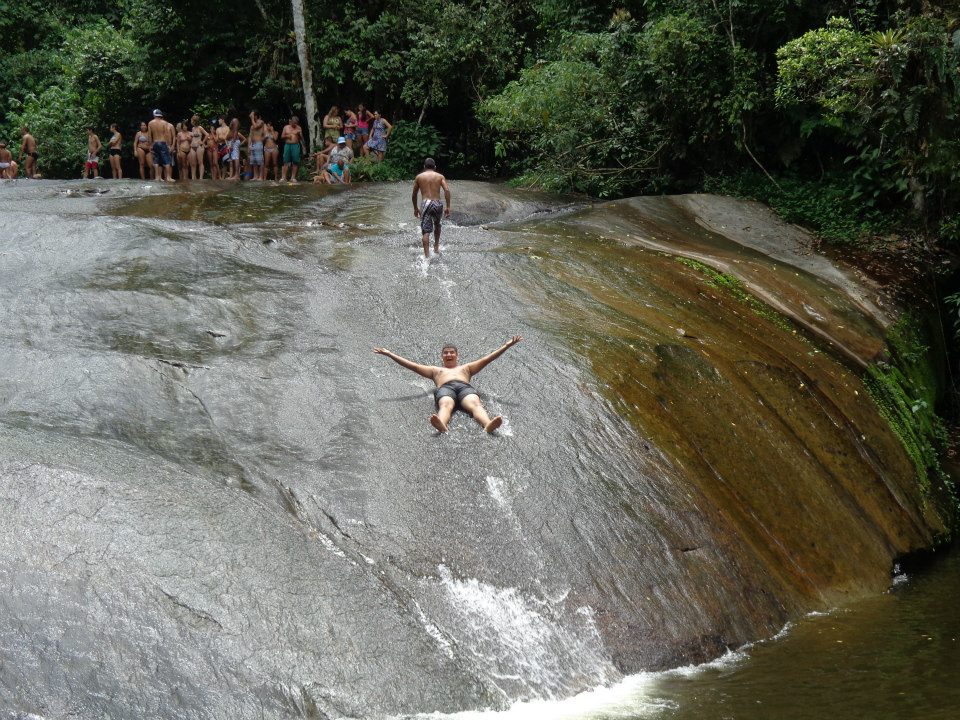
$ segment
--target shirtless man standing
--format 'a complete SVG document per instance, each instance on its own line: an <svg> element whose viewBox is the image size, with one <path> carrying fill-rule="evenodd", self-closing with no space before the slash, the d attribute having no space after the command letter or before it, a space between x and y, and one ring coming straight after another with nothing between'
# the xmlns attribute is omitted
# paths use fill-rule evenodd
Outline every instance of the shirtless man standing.
<svg viewBox="0 0 960 720"><path fill-rule="evenodd" d="M251 111L250 115L251 125L248 141L249 155L249 162L252 172L252 180L265 180L264 167L264 140L265 124L256 111Z"/></svg>
<svg viewBox="0 0 960 720"><path fill-rule="evenodd" d="M301 147L303 139L303 129L299 124L298 117L293 116L280 133L285 142L283 154L283 165L280 179L281 183L286 179L287 167L291 167L290 178L290 184L297 184L297 174L301 159Z"/></svg>
<svg viewBox="0 0 960 720"><path fill-rule="evenodd" d="M88 138L88 152L84 166L82 178L86 179L92 170L94 179L100 179L99 168L99 153L103 147L100 139L94 131L93 127L86 127Z"/></svg>
<svg viewBox="0 0 960 720"><path fill-rule="evenodd" d="M421 365L397 355L384 348L374 348L374 352L388 357L403 366L426 378L433 380L437 387L434 392L438 410L429 420L434 428L442 433L447 431L449 421L454 410L458 405L489 433L494 432L503 422L503 416L489 417L476 391L469 383L473 375L477 374L488 364L502 355L508 349L522 340L522 336L514 336L500 348L482 358L463 365L459 364L457 347L451 345L443 346L441 354L443 367Z"/></svg>
<svg viewBox="0 0 960 720"><path fill-rule="evenodd" d="M156 108L153 112L153 118L148 125L148 133L152 146L155 180L172 182L172 160L169 148L174 144L175 138L174 126L165 120L162 111Z"/></svg>
<svg viewBox="0 0 960 720"><path fill-rule="evenodd" d="M451 207L451 194L444 176L436 171L436 162L431 158L426 158L424 162L424 171L416 177L413 188L412 199L415 217L421 219L422 240L425 258L429 258L429 243L431 228L435 234L435 242L434 247L435 253L440 254L441 214L449 219ZM440 192L442 188L445 196L445 209L440 199ZM422 194L422 202L418 206L418 193Z"/></svg>
<svg viewBox="0 0 960 720"><path fill-rule="evenodd" d="M38 157L36 140L25 126L21 129L22 138L22 142L18 158L18 162L23 162L24 155L26 155L26 163L24 167L26 178L34 178L36 174L36 165Z"/></svg>
<svg viewBox="0 0 960 720"><path fill-rule="evenodd" d="M13 161L12 154L8 149L5 141L0 141L0 179L14 179L17 177L18 167L17 163Z"/></svg>

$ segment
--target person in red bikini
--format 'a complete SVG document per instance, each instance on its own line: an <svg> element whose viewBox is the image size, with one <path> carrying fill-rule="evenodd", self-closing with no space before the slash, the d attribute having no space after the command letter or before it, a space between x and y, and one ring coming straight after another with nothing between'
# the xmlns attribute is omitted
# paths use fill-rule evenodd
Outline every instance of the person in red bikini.
<svg viewBox="0 0 960 720"><path fill-rule="evenodd" d="M355 113L356 121L355 140L358 141L361 149L366 143L369 138L369 128L374 116L367 110L363 104L359 104ZM353 149L356 151L356 147Z"/></svg>

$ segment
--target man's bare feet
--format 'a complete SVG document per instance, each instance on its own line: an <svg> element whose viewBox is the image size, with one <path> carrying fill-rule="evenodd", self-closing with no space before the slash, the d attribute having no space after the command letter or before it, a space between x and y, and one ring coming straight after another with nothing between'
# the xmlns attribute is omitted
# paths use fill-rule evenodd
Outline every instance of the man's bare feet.
<svg viewBox="0 0 960 720"><path fill-rule="evenodd" d="M439 417L437 414L433 414L430 418L430 423L438 432L443 433L447 432L447 427Z"/></svg>
<svg viewBox="0 0 960 720"><path fill-rule="evenodd" d="M486 433L492 433L498 429L502 425L503 421L502 416L497 416L490 420L490 421L485 427Z"/></svg>

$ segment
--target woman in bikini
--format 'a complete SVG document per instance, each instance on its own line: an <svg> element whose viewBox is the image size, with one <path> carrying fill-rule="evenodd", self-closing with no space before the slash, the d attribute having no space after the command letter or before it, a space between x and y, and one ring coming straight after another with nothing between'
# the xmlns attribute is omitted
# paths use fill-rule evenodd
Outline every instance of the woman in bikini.
<svg viewBox="0 0 960 720"><path fill-rule="evenodd" d="M356 118L357 116L357 137L361 146L361 152L369 137L369 125L372 117L363 104L357 106Z"/></svg>
<svg viewBox="0 0 960 720"><path fill-rule="evenodd" d="M110 124L111 136L108 142L108 152L111 171L113 179L122 179L121 159L122 137L117 124Z"/></svg>
<svg viewBox="0 0 960 720"><path fill-rule="evenodd" d="M328 114L324 116L323 120L324 134L324 138L329 137L333 139L334 143L341 134L343 126L343 121L340 116L338 106L332 106Z"/></svg>
<svg viewBox="0 0 960 720"><path fill-rule="evenodd" d="M191 148L192 137L190 131L187 129L185 121L177 124L176 144L177 148L177 170L179 180L185 180L189 179L189 162L188 160Z"/></svg>
<svg viewBox="0 0 960 720"><path fill-rule="evenodd" d="M263 142L264 148L264 169L263 180L268 179L270 169L273 168L274 180L278 180L279 170L278 156L279 150L276 140L276 132L271 123L266 123L265 126Z"/></svg>
<svg viewBox="0 0 960 720"><path fill-rule="evenodd" d="M146 122L141 122L139 131L136 137L135 144L135 154L138 160L139 170L141 180L146 179L146 171L149 165L149 173L152 178L152 167L153 163L152 152L152 146Z"/></svg>
<svg viewBox="0 0 960 720"><path fill-rule="evenodd" d="M207 161L210 168L211 175L211 179L216 180L220 178L219 165L219 159L218 146L216 136L216 125L211 123L205 139Z"/></svg>
<svg viewBox="0 0 960 720"><path fill-rule="evenodd" d="M204 159L207 134L201 125L199 116L195 115L191 119L191 146L188 160L190 167L190 178L203 180L204 172Z"/></svg>

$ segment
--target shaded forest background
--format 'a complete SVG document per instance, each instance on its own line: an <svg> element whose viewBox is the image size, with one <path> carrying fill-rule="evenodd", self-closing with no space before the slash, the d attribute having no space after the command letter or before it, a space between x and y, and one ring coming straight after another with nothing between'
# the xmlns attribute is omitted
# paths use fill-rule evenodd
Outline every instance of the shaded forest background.
<svg viewBox="0 0 960 720"><path fill-rule="evenodd" d="M511 177L517 182L602 197L709 189L757 197L837 243L851 243L900 231L955 246L960 240L960 216L957 212L960 9L956 2L771 0L378 0L359 4L306 0L305 13L315 92L321 116L333 104L365 103L399 125L395 149L379 177L410 177L423 153L437 153L443 169L455 176ZM128 140L153 107L162 107L170 118L245 116L254 107L274 123L305 110L289 0L7 0L0 7L0 136L16 144L19 126L26 123L41 142L42 170L49 176L76 177L85 151L84 127L118 123Z"/></svg>

